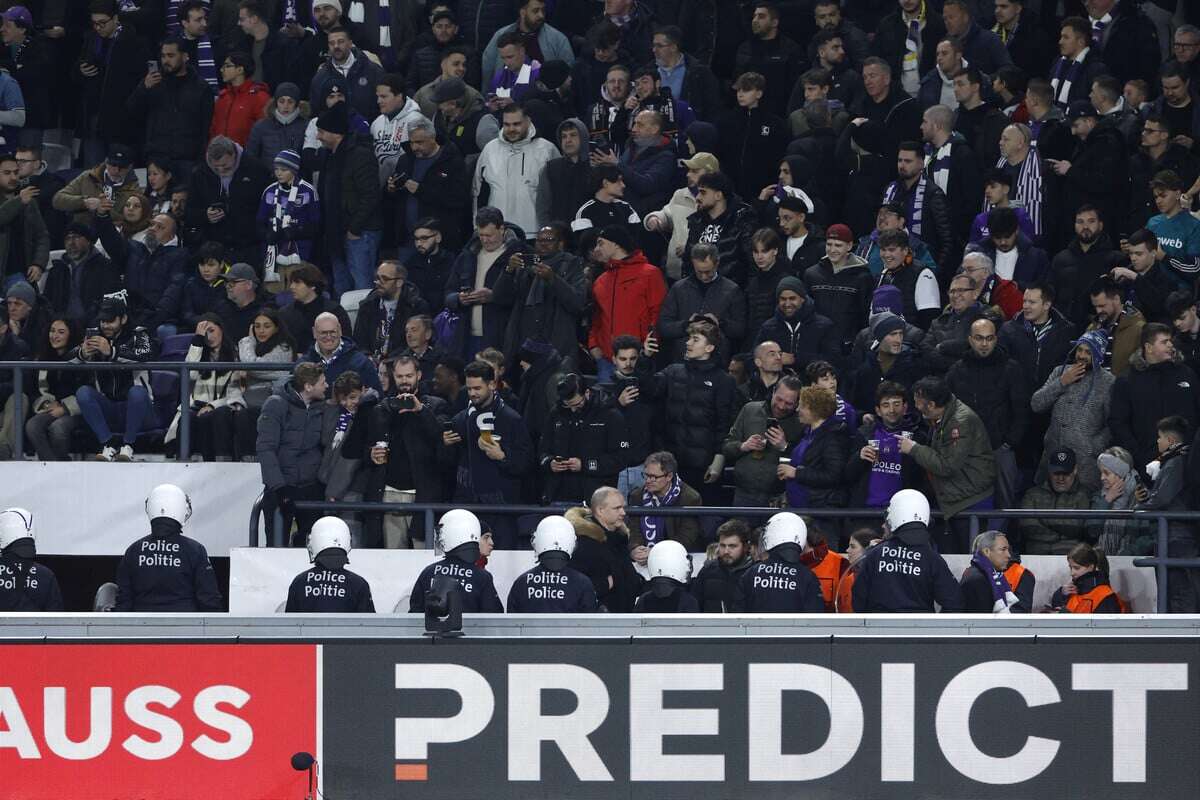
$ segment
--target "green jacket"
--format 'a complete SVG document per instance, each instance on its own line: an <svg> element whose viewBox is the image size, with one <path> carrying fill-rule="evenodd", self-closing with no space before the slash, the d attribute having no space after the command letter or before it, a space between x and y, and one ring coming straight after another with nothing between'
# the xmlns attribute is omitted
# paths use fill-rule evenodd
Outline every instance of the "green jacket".
<svg viewBox="0 0 1200 800"><path fill-rule="evenodd" d="M949 517L985 499L993 493L995 466L993 452L986 427L972 409L951 395L941 419L934 427L928 445L915 444L910 454L916 463L927 471L942 512Z"/></svg>
<svg viewBox="0 0 1200 800"><path fill-rule="evenodd" d="M792 449L801 437L801 423L795 414L779 421L789 446L786 452L775 451L769 444L766 450L757 452L762 458L754 458L755 452L742 452L739 446L753 434L764 434L771 404L769 400L750 402L743 406L725 438L722 449L727 465L733 464L735 485L742 490L759 493L770 493L782 491L782 483L778 481L776 475L781 456L789 456Z"/></svg>
<svg viewBox="0 0 1200 800"><path fill-rule="evenodd" d="M17 195L0 195L0 277L11 273L24 275L29 266L36 265L45 269L49 261L49 234L36 202L23 204ZM24 252L24 264L9 264L9 258L12 248L10 239L12 227L20 214L21 220L21 228Z"/></svg>
<svg viewBox="0 0 1200 800"><path fill-rule="evenodd" d="M1046 517L1037 519L1022 519L1019 525L1024 538L1023 555L1065 555L1077 544L1091 540L1087 531L1087 520L1081 518L1075 519ZM1022 507L1027 509L1066 510L1087 510L1091 508L1091 499L1088 492L1078 483L1070 490L1063 493L1055 492L1047 483L1029 489L1023 497Z"/></svg>

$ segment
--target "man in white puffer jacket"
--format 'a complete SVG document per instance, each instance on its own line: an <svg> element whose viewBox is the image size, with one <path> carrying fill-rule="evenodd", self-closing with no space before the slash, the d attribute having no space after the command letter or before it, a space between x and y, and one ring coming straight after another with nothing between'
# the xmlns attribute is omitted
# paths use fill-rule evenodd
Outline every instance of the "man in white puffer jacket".
<svg viewBox="0 0 1200 800"><path fill-rule="evenodd" d="M405 95L403 77L395 74L384 75L376 87L376 98L381 113L371 124L370 131L374 145L374 151L379 164L380 186L386 187L388 177L392 175L397 161L404 151L403 146L408 140L407 124L418 119L425 119L418 105L412 98Z"/></svg>
<svg viewBox="0 0 1200 800"><path fill-rule="evenodd" d="M476 207L491 205L501 210L505 220L522 228L528 237L532 237L545 221L537 219L536 200L541 172L546 163L560 155L555 145L544 139L536 138L536 131L525 110L517 103L504 108L499 136L484 147L476 164L472 189ZM480 193L486 181L490 194L486 203L480 202Z"/></svg>

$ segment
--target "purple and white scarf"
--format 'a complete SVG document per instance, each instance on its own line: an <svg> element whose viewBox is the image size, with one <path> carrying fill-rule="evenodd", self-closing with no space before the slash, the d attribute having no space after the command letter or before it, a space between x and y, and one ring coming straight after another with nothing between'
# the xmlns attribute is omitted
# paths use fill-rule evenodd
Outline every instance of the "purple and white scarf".
<svg viewBox="0 0 1200 800"><path fill-rule="evenodd" d="M646 546L652 546L665 538L666 528L666 518L656 515L646 515L641 518L641 529ZM643 505L647 507L667 507L675 505L681 493L682 482L678 474L673 477L669 491L661 498L651 492L643 490Z"/></svg>

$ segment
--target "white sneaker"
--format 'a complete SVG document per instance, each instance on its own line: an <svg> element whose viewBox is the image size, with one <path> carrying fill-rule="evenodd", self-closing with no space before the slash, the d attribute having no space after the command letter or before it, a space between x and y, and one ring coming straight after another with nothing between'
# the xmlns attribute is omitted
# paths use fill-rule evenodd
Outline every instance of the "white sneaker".
<svg viewBox="0 0 1200 800"><path fill-rule="evenodd" d="M132 462L134 453L132 446L128 444L124 444L121 448L115 459L118 462L126 462L124 463Z"/></svg>
<svg viewBox="0 0 1200 800"><path fill-rule="evenodd" d="M99 462L113 462L117 454L116 448L109 446L105 446L100 453L96 454L92 459Z"/></svg>

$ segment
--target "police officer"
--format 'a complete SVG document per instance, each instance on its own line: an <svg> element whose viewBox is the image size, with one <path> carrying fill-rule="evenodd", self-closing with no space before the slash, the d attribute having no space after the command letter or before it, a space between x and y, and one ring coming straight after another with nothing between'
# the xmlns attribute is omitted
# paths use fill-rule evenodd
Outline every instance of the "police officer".
<svg viewBox="0 0 1200 800"><path fill-rule="evenodd" d="M531 544L539 564L516 578L511 588L506 606L509 613L591 613L598 611L598 600L590 579L567 565L576 547L576 536L573 524L562 516L552 516L541 519L531 538Z"/></svg>
<svg viewBox="0 0 1200 800"><path fill-rule="evenodd" d="M151 534L135 542L126 550L117 570L117 599L114 611L175 612L221 611L222 597L205 546L181 533L192 513L192 505L186 493L180 487L170 484L161 484L152 490L145 503L145 510L150 522Z"/></svg>
<svg viewBox="0 0 1200 800"><path fill-rule="evenodd" d="M425 568L418 577L411 594L409 612L425 612L425 597L434 579L443 576L455 579L462 589L462 612L503 613L504 609L499 599L490 573L476 566L480 556L481 526L476 514L464 509L454 509L443 515L436 529L445 557Z"/></svg>
<svg viewBox="0 0 1200 800"><path fill-rule="evenodd" d="M854 612L889 612L894 613L933 612L935 602L945 611L961 611L963 606L960 588L944 560L933 547L929 530L930 508L927 498L919 491L907 489L895 493L890 500L886 513L883 540L865 553L856 567L857 575L852 592Z"/></svg>
<svg viewBox="0 0 1200 800"><path fill-rule="evenodd" d="M50 569L34 560L36 553L32 512L21 508L9 508L0 513L0 612L57 612L65 609L57 578Z"/></svg>
<svg viewBox="0 0 1200 800"><path fill-rule="evenodd" d="M743 576L740 584L741 610L748 613L768 613L825 612L825 605L818 580L800 560L807 541L807 528L802 518L793 512L781 512L772 516L763 530L759 548L766 553L766 558L750 567Z"/></svg>
<svg viewBox="0 0 1200 800"><path fill-rule="evenodd" d="M375 609L369 584L364 578L346 569L351 542L351 536L347 524L339 517L325 516L314 523L307 540L309 558L313 566L296 576L290 585L285 611L291 613L374 613Z"/></svg>
<svg viewBox="0 0 1200 800"><path fill-rule="evenodd" d="M649 590L637 598L634 607L634 613L700 613L699 603L687 587L691 574L691 562L684 546L675 540L664 540L651 548L647 561L647 568L650 574Z"/></svg>

